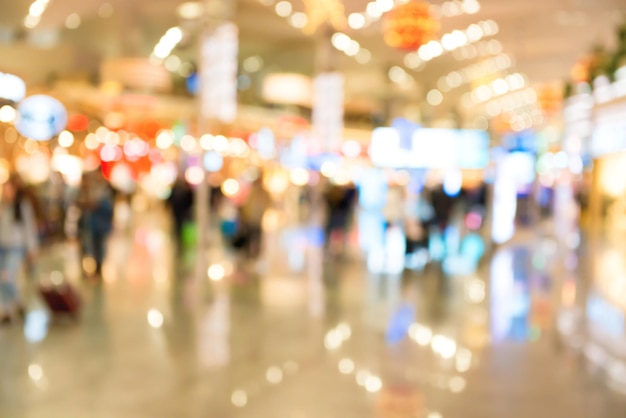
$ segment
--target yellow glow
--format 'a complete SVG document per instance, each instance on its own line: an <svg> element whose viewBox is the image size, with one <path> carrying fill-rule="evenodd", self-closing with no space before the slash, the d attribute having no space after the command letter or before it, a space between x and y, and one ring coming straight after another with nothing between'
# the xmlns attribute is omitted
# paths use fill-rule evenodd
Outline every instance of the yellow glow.
<svg viewBox="0 0 626 418"><path fill-rule="evenodd" d="M265 184L266 189L271 193L277 195L284 193L287 189L289 185L289 176L284 171L278 171L271 175L267 177Z"/></svg>
<svg viewBox="0 0 626 418"><path fill-rule="evenodd" d="M64 130L59 134L58 139L58 145L64 148L68 148L72 146L74 142L74 135L70 132L66 130Z"/></svg>
<svg viewBox="0 0 626 418"><path fill-rule="evenodd" d="M156 139L156 144L159 149L165 150L169 148L173 145L174 141L174 136L172 132L168 130L164 130L164 131L159 132Z"/></svg>
<svg viewBox="0 0 626 418"><path fill-rule="evenodd" d="M188 183L194 185L198 185L204 181L205 177L204 171L201 167L193 166L188 168L185 172L185 178Z"/></svg>
<svg viewBox="0 0 626 418"><path fill-rule="evenodd" d="M96 270L96 260L92 257L84 257L82 261L83 270L89 275L94 274Z"/></svg>
<svg viewBox="0 0 626 418"><path fill-rule="evenodd" d="M213 149L213 142L214 138L213 135L207 134L201 136L200 141L200 145L202 149L208 151Z"/></svg>
<svg viewBox="0 0 626 418"><path fill-rule="evenodd" d="M275 384L279 384L283 379L283 373L281 369L277 367L272 367L267 370L266 374L266 378L269 383Z"/></svg>
<svg viewBox="0 0 626 418"><path fill-rule="evenodd" d="M310 176L308 170L302 168L298 168L290 171L290 179L291 183L297 186L304 186L308 184Z"/></svg>
<svg viewBox="0 0 626 418"><path fill-rule="evenodd" d="M37 142L29 139L29 140L26 141L24 145L24 149L28 154L32 154L36 152L38 150L39 146Z"/></svg>
<svg viewBox="0 0 626 418"><path fill-rule="evenodd" d="M0 107L0 122L7 123L12 123L15 121L17 114L16 110L12 107L8 105L7 105Z"/></svg>
<svg viewBox="0 0 626 418"><path fill-rule="evenodd" d="M230 197L235 196L240 190L240 185L238 181L234 179L231 178L226 180L223 182L221 189L225 196Z"/></svg>
<svg viewBox="0 0 626 418"><path fill-rule="evenodd" d="M151 327L156 329L161 328L164 322L164 317L162 313L158 310L156 309L152 309L147 313L147 318L148 322Z"/></svg>
<svg viewBox="0 0 626 418"><path fill-rule="evenodd" d="M248 396L246 392L242 390L237 390L232 393L231 397L231 401L233 405L240 408L245 407L248 401Z"/></svg>
<svg viewBox="0 0 626 418"><path fill-rule="evenodd" d="M366 379L365 386L366 390L371 393L379 392L382 388L382 381L379 377L375 376L371 376Z"/></svg>
<svg viewBox="0 0 626 418"><path fill-rule="evenodd" d="M193 152L195 151L198 144L196 140L193 136L189 135L185 135L181 140L181 141L180 145L183 150L189 153Z"/></svg>
<svg viewBox="0 0 626 418"><path fill-rule="evenodd" d="M4 184L5 182L9 180L10 174L10 166L8 161L4 159L0 159L0 184Z"/></svg>
<svg viewBox="0 0 626 418"><path fill-rule="evenodd" d="M214 150L220 153L224 153L228 150L229 144L228 139L222 135L218 135L213 138L213 146Z"/></svg>
<svg viewBox="0 0 626 418"><path fill-rule="evenodd" d="M338 170L337 166L334 162L330 161L327 161L322 164L321 171L321 173L326 177L330 178L334 176L337 172Z"/></svg>
<svg viewBox="0 0 626 418"><path fill-rule="evenodd" d="M353 360L347 358L340 360L338 367L340 373L345 374L349 374L353 373L355 369L355 365Z"/></svg>
<svg viewBox="0 0 626 418"><path fill-rule="evenodd" d="M211 266L210 266L207 273L210 280L213 281L220 281L224 279L225 275L225 270L223 266L219 264L215 264Z"/></svg>
<svg viewBox="0 0 626 418"><path fill-rule="evenodd" d="M37 364L30 364L28 368L28 374L30 378L34 381L39 381L43 378L44 374L43 370L41 366Z"/></svg>

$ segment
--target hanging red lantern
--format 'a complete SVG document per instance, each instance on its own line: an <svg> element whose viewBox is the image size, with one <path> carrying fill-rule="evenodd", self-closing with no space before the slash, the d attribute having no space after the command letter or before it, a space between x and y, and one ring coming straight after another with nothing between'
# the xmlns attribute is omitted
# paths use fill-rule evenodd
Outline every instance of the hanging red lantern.
<svg viewBox="0 0 626 418"><path fill-rule="evenodd" d="M439 22L431 15L430 4L425 2L413 0L405 4L396 7L385 15L383 24L384 36L385 41L389 46L403 50L412 51L417 50L421 46L432 40L436 39L440 28Z"/></svg>

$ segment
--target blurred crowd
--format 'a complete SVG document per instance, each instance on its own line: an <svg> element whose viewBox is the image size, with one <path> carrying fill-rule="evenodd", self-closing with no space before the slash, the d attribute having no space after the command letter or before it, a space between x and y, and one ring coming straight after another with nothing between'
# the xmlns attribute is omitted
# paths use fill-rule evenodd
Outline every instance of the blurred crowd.
<svg viewBox="0 0 626 418"><path fill-rule="evenodd" d="M290 208L285 199L277 199L266 188L261 176L245 187L245 192L235 198L225 196L219 187L212 189L207 207L211 211L214 221L218 220L223 242L244 260L257 260L263 253L263 237L268 211L303 211L308 214L321 213L321 217L299 216L296 222L311 228L312 219L319 219L315 226L323 237L325 253L328 257L343 257L355 244L354 236L371 243L367 245L369 253L385 252L399 236L402 242L394 247L400 248L407 260L421 253L422 265L427 261L442 262L465 251L458 243L462 238L479 241L487 206L486 186L465 190L451 197L441 185L423 189L418 193L409 193L406 186L389 184L377 207L374 225L364 226L360 219L370 213L372 209L361 204L362 186L351 184L336 185L329 182L298 188L296 208ZM80 243L84 278L96 280L101 278L107 251L107 241L114 229L114 210L120 202L130 205L133 196L115 190L98 171L85 176L79 188L72 189L65 186L55 189L53 180L49 189L39 190L27 185L14 175L2 187L2 199L0 203L0 260L1 322L7 324L25 314L18 290L18 278L23 267L31 276L35 270L40 246L72 238ZM196 218L197 192L182 178L178 178L164 204L171 217L172 240L175 244L179 255L189 249L194 249L199 233ZM481 248L475 258L480 258L485 250ZM372 229L379 229L380 233L372 233Z"/></svg>

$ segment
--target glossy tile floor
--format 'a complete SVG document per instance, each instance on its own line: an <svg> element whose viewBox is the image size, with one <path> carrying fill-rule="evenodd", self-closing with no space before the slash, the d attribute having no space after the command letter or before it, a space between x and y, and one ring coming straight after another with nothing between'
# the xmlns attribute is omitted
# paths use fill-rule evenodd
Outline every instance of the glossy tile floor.
<svg viewBox="0 0 626 418"><path fill-rule="evenodd" d="M25 324L0 329L0 418L172 418L177 417L300 418L626 418L626 403L619 384L619 362L582 330L575 319L584 310L583 280L576 278L576 269L560 267L561 250L557 242L531 234L496 252L475 274L443 279L437 269L393 275L371 275L357 256L323 262L321 250L306 247L306 234L297 228L266 236L269 244L263 261L254 263L237 260L215 239L207 256L213 280L195 277L193 254L176 261L159 216L142 216L142 223L130 233L118 233L112 240L103 284L82 281L76 246L68 242L46 251L40 266L43 274L62 269L68 280L78 284L86 305L80 322L50 320L28 284L24 287L32 308Z"/></svg>

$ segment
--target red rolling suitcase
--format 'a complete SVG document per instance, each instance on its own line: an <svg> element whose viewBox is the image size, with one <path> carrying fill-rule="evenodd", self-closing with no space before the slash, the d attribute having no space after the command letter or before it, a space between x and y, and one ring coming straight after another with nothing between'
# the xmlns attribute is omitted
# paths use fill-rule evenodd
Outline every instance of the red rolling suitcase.
<svg viewBox="0 0 626 418"><path fill-rule="evenodd" d="M54 272L51 276L51 280L40 283L39 288L40 294L50 310L54 315L67 314L75 318L79 316L81 305L81 300L76 290L66 281L65 282L58 272L55 276Z"/></svg>

